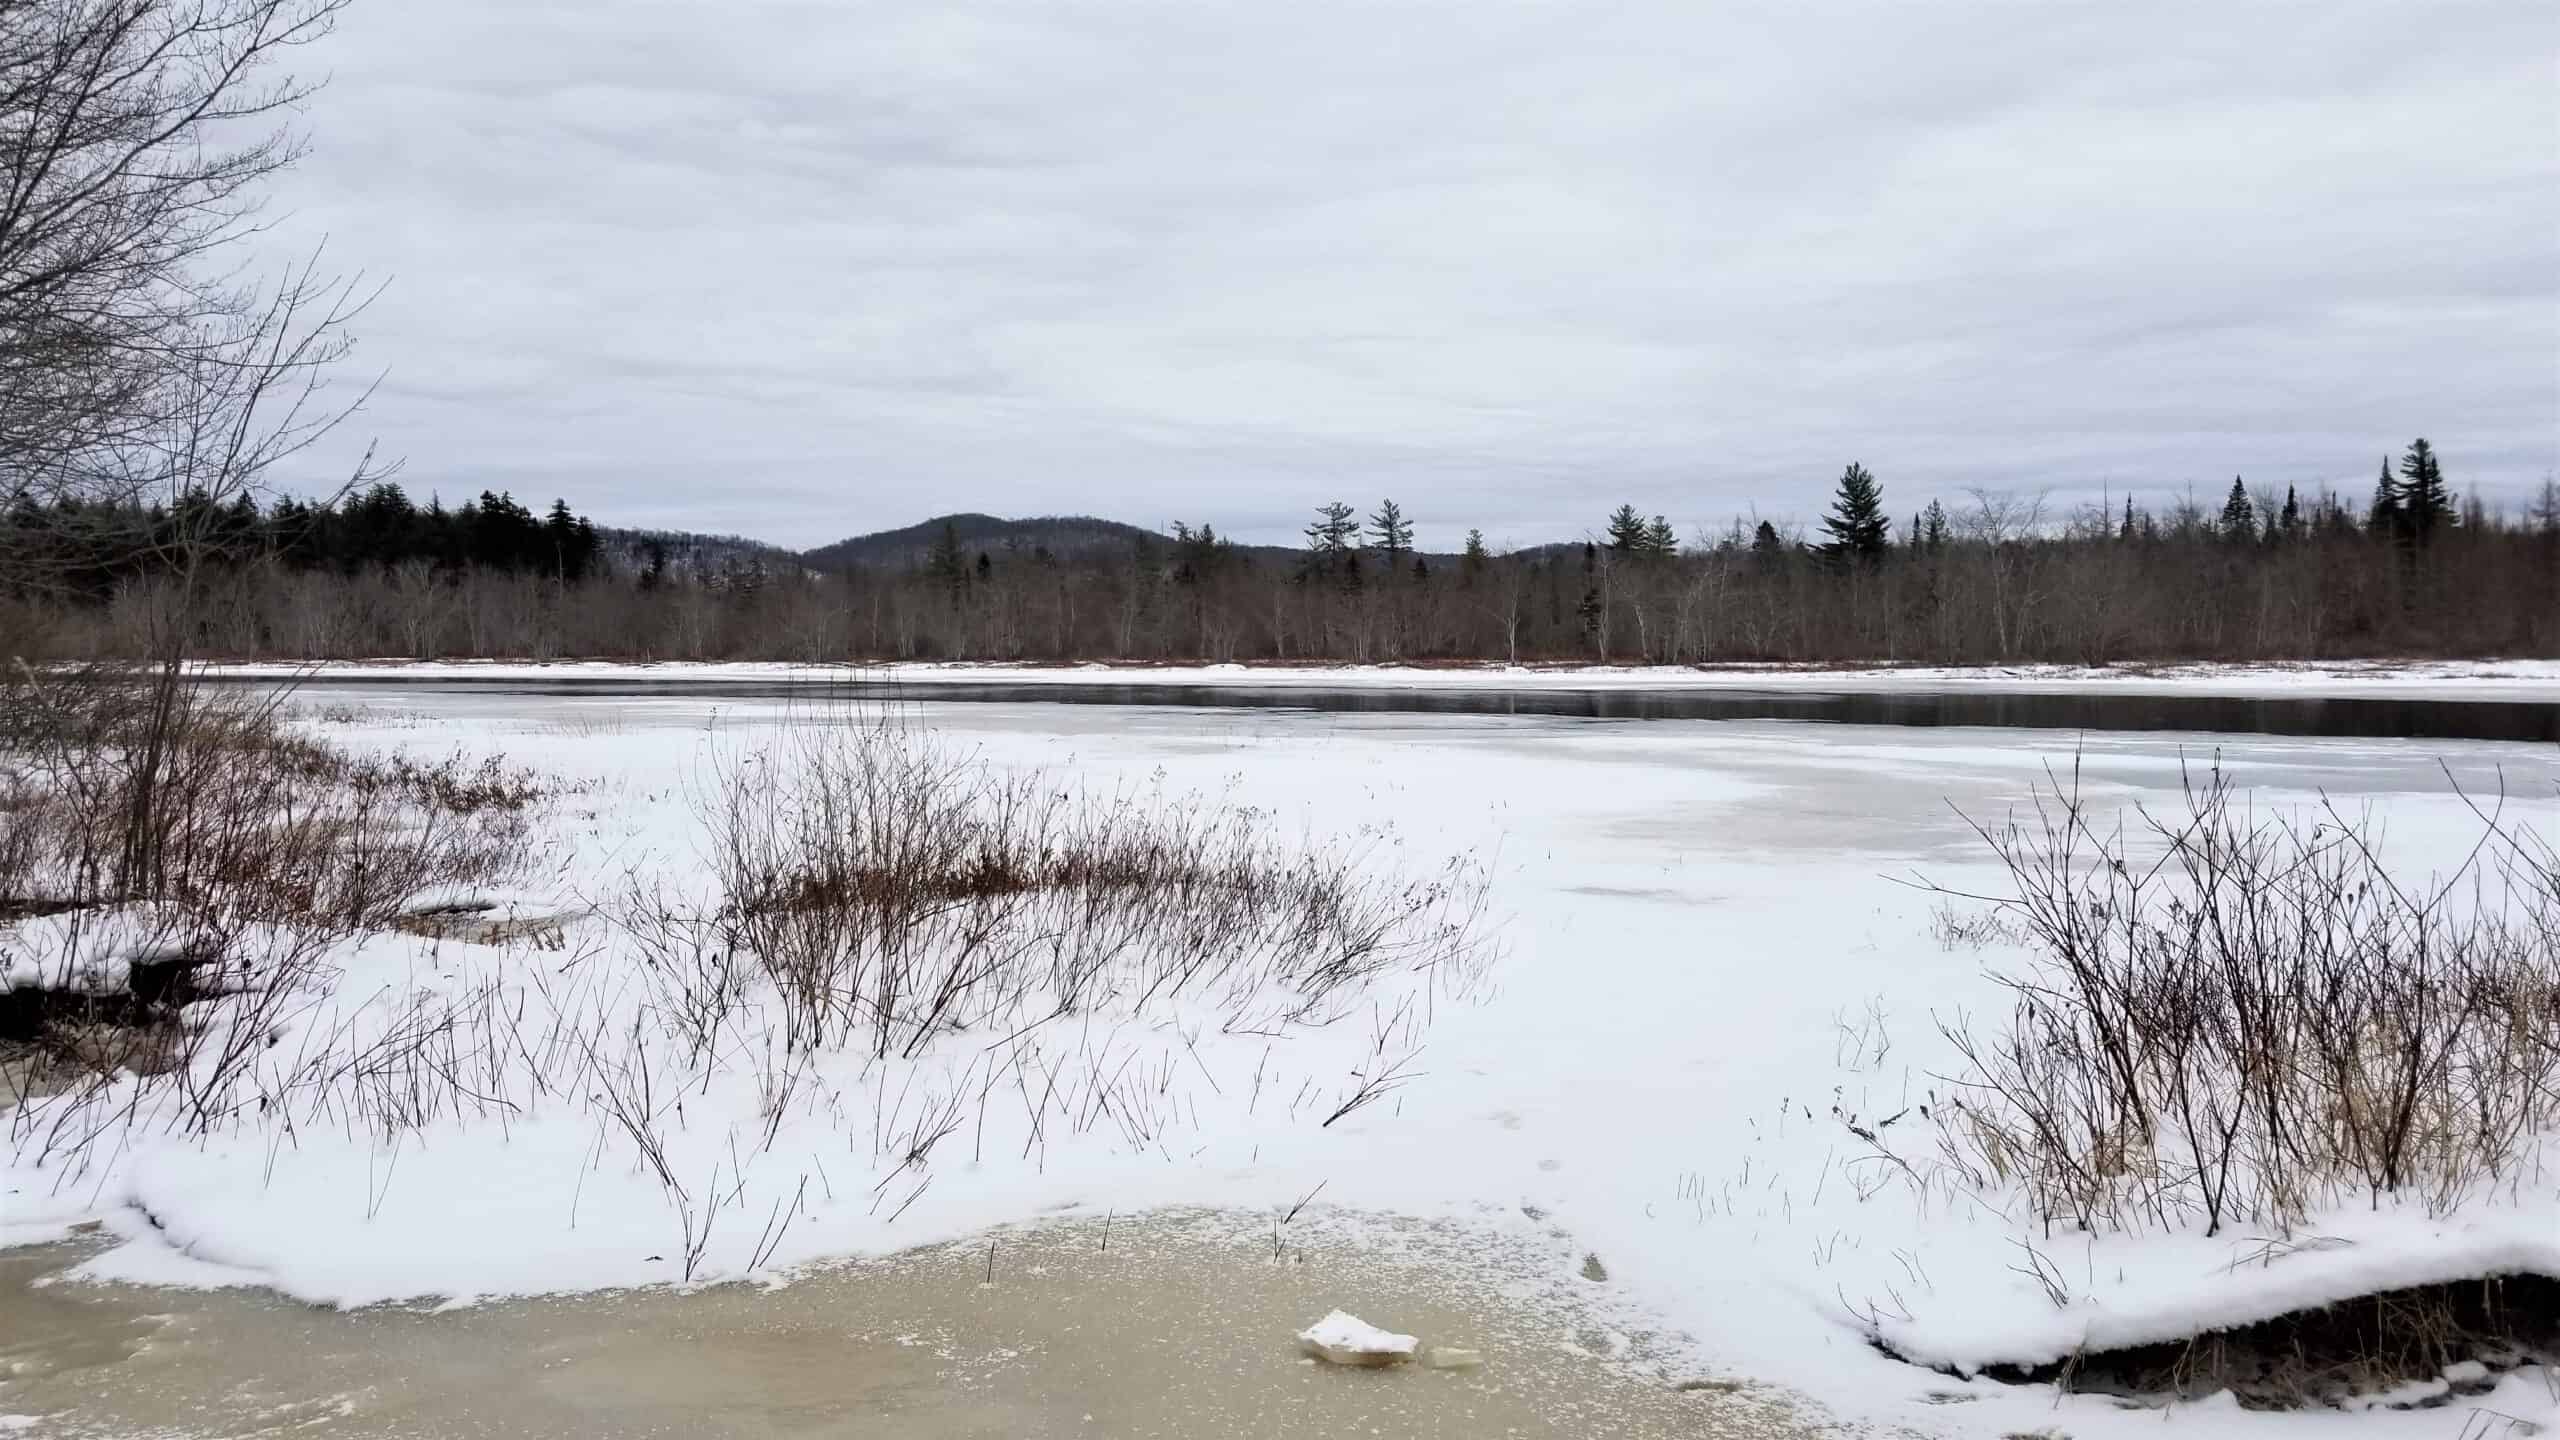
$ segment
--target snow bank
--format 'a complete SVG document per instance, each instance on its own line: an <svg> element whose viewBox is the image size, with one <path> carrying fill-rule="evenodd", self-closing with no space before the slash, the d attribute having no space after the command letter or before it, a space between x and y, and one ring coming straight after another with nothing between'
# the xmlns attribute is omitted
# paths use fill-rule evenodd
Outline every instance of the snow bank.
<svg viewBox="0 0 2560 1440"><path fill-rule="evenodd" d="M1970 1374L1994 1365L2043 1366L2077 1354L2176 1341L2392 1290L2522 1273L2560 1278L2560 1199L2547 1195L2525 1204L2482 1202L2444 1220L2400 1209L2324 1214L2292 1236L2045 1236L2039 1228L1998 1226L1930 1234L1921 1249L1930 1279L1925 1290L1893 1265L1866 1264L1858 1281L1843 1276L1844 1294L1870 1296L1877 1336L1908 1361ZM2031 1246L2065 1291L2061 1304L2032 1274Z"/></svg>
<svg viewBox="0 0 2560 1440"><path fill-rule="evenodd" d="M196 921L184 907L166 902L148 902L40 915L0 925L0 991L23 987L92 995L121 994L128 988L133 966L184 958L199 938Z"/></svg>

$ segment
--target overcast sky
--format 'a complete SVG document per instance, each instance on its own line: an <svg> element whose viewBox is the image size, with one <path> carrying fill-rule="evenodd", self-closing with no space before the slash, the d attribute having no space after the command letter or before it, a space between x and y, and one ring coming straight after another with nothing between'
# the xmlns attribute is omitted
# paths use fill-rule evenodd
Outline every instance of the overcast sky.
<svg viewBox="0 0 2560 1440"><path fill-rule="evenodd" d="M390 279L358 358L387 377L365 420L419 492L563 495L602 522L732 531L799 547L958 509L1211 522L1243 539L1291 540L1316 502L1394 497L1439 547L1478 524L1497 543L1581 535L1623 498L1692 532L1741 512L1809 518L1848 459L1874 469L1896 514L1979 485L2079 498L2334 482L2363 499L2381 454L2427 434L2457 487L2513 502L2560 464L2560 5L2506 4L1545 4L1154 0L960 6L937 0L361 0L306 63L330 82L306 117L315 153L282 187L279 247L326 236L332 262Z"/></svg>

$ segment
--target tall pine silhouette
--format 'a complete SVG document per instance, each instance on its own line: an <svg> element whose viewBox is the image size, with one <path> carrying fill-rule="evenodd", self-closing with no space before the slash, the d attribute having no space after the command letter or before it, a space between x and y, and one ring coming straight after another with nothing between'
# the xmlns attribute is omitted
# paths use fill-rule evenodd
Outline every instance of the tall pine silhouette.
<svg viewBox="0 0 2560 1440"><path fill-rule="evenodd" d="M2387 454L2383 460L2366 523L2368 534L2387 539L2401 538L2405 530L2405 513L2402 507L2399 486L2392 476L2390 462Z"/></svg>
<svg viewBox="0 0 2560 1440"><path fill-rule="evenodd" d="M1880 484L1861 464L1852 462L1842 474L1831 510L1820 523L1831 538L1822 548L1824 554L1836 562L1870 563L1882 558L1890 545L1890 525L1882 509Z"/></svg>
<svg viewBox="0 0 2560 1440"><path fill-rule="evenodd" d="M2415 440L2400 460L2398 496L2402 522L2412 538L2421 544L2427 543L2440 528L2449 528L2454 522L2454 508L2439 462L2428 441L2422 437Z"/></svg>
<svg viewBox="0 0 2560 1440"><path fill-rule="evenodd" d="M2245 490L2241 478L2236 476L2220 515L2219 526L2224 538L2235 543L2252 543L2258 538L2258 523L2256 510Z"/></svg>

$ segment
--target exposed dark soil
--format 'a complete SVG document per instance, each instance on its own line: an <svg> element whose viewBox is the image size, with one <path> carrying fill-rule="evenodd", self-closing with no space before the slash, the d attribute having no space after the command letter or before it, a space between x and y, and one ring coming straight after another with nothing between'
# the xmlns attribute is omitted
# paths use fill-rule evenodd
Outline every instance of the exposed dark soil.
<svg viewBox="0 0 2560 1440"><path fill-rule="evenodd" d="M0 924L63 913L87 907L89 902L74 900L30 897L0 896Z"/></svg>
<svg viewBox="0 0 2560 1440"><path fill-rule="evenodd" d="M23 985L0 991L0 1042L40 1043L49 1032L68 1027L138 1028L171 1023L179 1009L210 994L197 980L197 973L213 956L187 956L132 963L125 990L101 993Z"/></svg>
<svg viewBox="0 0 2560 1440"><path fill-rule="evenodd" d="M2490 1389L2499 1375L2525 1365L2560 1365L2560 1278L2527 1273L2392 1290L2182 1340L2087 1353L2042 1366L1987 1366L1980 1375L2002 1383L2056 1385L2070 1391L2153 1401L2198 1399L2228 1390L2245 1409L2337 1408L2364 1399L2400 1408L2426 1408Z"/></svg>

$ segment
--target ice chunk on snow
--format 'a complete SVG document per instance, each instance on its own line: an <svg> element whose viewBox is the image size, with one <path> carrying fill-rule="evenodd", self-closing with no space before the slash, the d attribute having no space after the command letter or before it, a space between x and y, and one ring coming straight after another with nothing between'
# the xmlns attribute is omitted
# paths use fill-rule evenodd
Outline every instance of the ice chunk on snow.
<svg viewBox="0 0 2560 1440"><path fill-rule="evenodd" d="M1299 1334L1299 1339L1309 1352L1334 1364L1373 1367L1402 1363L1412 1357L1419 1341L1414 1336L1385 1331L1343 1311L1335 1310Z"/></svg>

